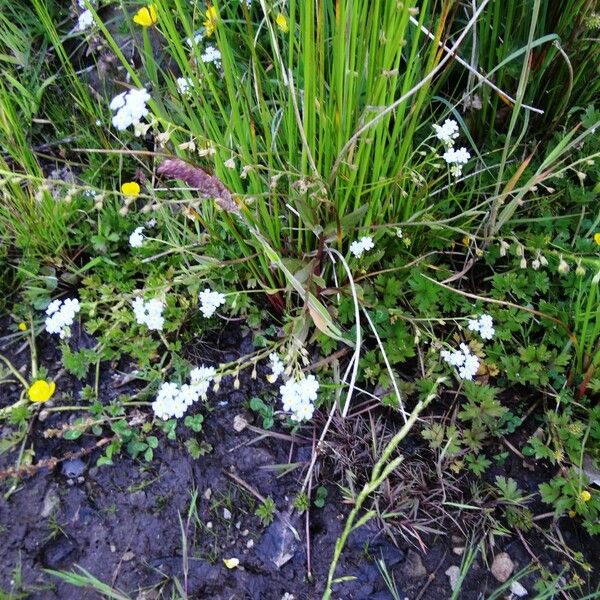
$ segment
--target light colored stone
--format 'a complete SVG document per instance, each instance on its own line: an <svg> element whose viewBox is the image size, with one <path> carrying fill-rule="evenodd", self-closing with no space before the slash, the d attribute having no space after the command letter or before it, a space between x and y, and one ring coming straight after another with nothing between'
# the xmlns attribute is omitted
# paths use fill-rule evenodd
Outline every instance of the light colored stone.
<svg viewBox="0 0 600 600"><path fill-rule="evenodd" d="M206 489L203 494L203 498L207 500L210 500L212 495L212 491L210 487Z"/></svg>
<svg viewBox="0 0 600 600"><path fill-rule="evenodd" d="M242 431L247 427L248 423L244 416L240 414L234 417L233 423L233 427L234 431L238 432L238 433Z"/></svg>
<svg viewBox="0 0 600 600"><path fill-rule="evenodd" d="M223 518L226 520L231 520L232 516L232 515L231 511L227 508L224 508L223 511Z"/></svg>
<svg viewBox="0 0 600 600"><path fill-rule="evenodd" d="M451 589L454 591L458 583L460 572L460 568L457 566L451 566L444 572L448 576Z"/></svg>
<svg viewBox="0 0 600 600"><path fill-rule="evenodd" d="M459 556L462 556L464 552L465 548L463 547L454 547L453 549L453 553Z"/></svg>
<svg viewBox="0 0 600 600"><path fill-rule="evenodd" d="M510 590L513 594L519 597L523 597L527 595L528 595L528 593L527 589L522 586L518 581L515 581L511 583Z"/></svg>
<svg viewBox="0 0 600 600"><path fill-rule="evenodd" d="M43 518L48 518L53 512L60 504L60 499L58 495L57 491L54 487L50 487L46 493L44 498L43 503L42 509L40 515Z"/></svg>
<svg viewBox="0 0 600 600"><path fill-rule="evenodd" d="M511 575L514 569L514 564L510 557L506 552L502 552L494 557L491 567L491 571L493 575L499 582L503 583L507 581Z"/></svg>

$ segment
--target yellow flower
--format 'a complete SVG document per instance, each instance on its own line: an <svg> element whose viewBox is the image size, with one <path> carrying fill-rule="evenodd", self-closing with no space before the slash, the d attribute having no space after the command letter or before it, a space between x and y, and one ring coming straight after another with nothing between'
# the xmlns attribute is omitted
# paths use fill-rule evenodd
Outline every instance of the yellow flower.
<svg viewBox="0 0 600 600"><path fill-rule="evenodd" d="M45 380L37 380L29 387L28 391L28 395L31 401L41 403L48 401L54 393L56 387L54 382L49 383Z"/></svg>
<svg viewBox="0 0 600 600"><path fill-rule="evenodd" d="M591 497L591 493L587 490L582 490L579 495L579 500L585 503L590 501L592 496Z"/></svg>
<svg viewBox="0 0 600 600"><path fill-rule="evenodd" d="M594 234L594 240L598 246L599 244L600 246L600 232L598 232Z"/></svg>
<svg viewBox="0 0 600 600"><path fill-rule="evenodd" d="M206 37L211 37L215 31L218 18L218 12L216 7L210 6L207 10L205 14L206 18L204 22L205 32Z"/></svg>
<svg viewBox="0 0 600 600"><path fill-rule="evenodd" d="M574 518L576 515L577 514L576 511L572 510L569 510L568 513L569 517Z"/></svg>
<svg viewBox="0 0 600 600"><path fill-rule="evenodd" d="M126 197L135 198L139 195L141 190L140 185L136 182L127 182L121 185L121 191Z"/></svg>
<svg viewBox="0 0 600 600"><path fill-rule="evenodd" d="M21 331L25 331L27 330L27 326L24 322L20 322L18 325L18 329Z"/></svg>
<svg viewBox="0 0 600 600"><path fill-rule="evenodd" d="M289 29L288 27L288 23L286 17L281 13L279 13L276 18L275 21L278 28L284 33L288 33Z"/></svg>
<svg viewBox="0 0 600 600"><path fill-rule="evenodd" d="M158 20L156 8L154 4L150 4L150 5L142 7L136 13L133 18L133 22L143 27L149 27L155 24Z"/></svg>

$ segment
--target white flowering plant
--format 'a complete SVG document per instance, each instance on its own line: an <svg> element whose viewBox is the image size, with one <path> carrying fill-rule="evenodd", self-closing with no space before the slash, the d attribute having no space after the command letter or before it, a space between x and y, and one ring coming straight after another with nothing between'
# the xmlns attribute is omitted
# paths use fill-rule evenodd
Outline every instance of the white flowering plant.
<svg viewBox="0 0 600 600"><path fill-rule="evenodd" d="M523 2L506 15L500 0L453 4L460 18L439 11L439 3L360 3L342 0L328 8L312 2L155 2L122 19L103 20L107 4L80 0L65 6L34 0L28 7L39 29L18 41L19 3L5 2L0 20L0 51L7 76L0 81L0 256L6 313L34 315L10 336L31 335L60 348L65 373L82 381L82 394L47 414L89 409L94 418L74 417L58 435L74 440L88 432L109 441L98 464L110 464L120 450L151 461L164 445L201 428L213 407L257 412L263 426L320 439L312 458L326 464L330 431L371 419L365 435L381 455L396 461L395 454L378 438L380 421L392 437L408 422L412 443L434 474L453 479L448 491L486 490L490 508L515 486L490 479L509 462L506 454L535 459L556 472L538 489L542 500L597 533L598 492L582 474L584 460L600 460L598 421L600 233L597 206L600 113L590 104L598 90L588 6L575 14L573 1L532 18ZM254 347L221 359L221 332L245 330ZM355 464L344 489L369 489L370 473ZM415 491L392 462L390 490ZM512 507L510 527L534 527L525 509ZM210 446L192 435L183 443L196 461ZM53 47L33 72L40 35ZM312 507L313 463L301 494ZM128 381L101 389L107 371ZM497 40L522 40L521 49ZM357 512L363 495L351 498ZM128 2L110 10L133 10ZM242 414L234 426L248 427Z"/></svg>

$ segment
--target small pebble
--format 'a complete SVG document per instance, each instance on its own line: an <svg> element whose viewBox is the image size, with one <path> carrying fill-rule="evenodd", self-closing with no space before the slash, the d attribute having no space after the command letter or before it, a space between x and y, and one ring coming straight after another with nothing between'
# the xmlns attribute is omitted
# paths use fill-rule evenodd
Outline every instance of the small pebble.
<svg viewBox="0 0 600 600"><path fill-rule="evenodd" d="M249 539L246 544L246 548L249 549L251 549L254 545L254 541L253 539Z"/></svg>
<svg viewBox="0 0 600 600"><path fill-rule="evenodd" d="M234 431L238 432L238 433L242 431L247 427L248 423L246 419L243 415L239 414L234 417L233 422L233 427Z"/></svg>
<svg viewBox="0 0 600 600"><path fill-rule="evenodd" d="M232 514L230 510L226 508L224 508L223 511L223 518L226 520L231 520L232 516Z"/></svg>
<svg viewBox="0 0 600 600"><path fill-rule="evenodd" d="M123 554L122 559L124 562L128 562L132 560L135 556L134 552L130 551L128 551Z"/></svg>
<svg viewBox="0 0 600 600"><path fill-rule="evenodd" d="M528 595L528 590L517 581L513 581L510 587L510 591L515 595L519 597L523 597L527 595Z"/></svg>
<svg viewBox="0 0 600 600"><path fill-rule="evenodd" d="M212 495L212 491L210 487L208 488L207 488L203 494L203 498L209 501Z"/></svg>
<svg viewBox="0 0 600 600"><path fill-rule="evenodd" d="M514 569L514 564L510 557L505 551L497 555L496 555L491 566L491 571L494 576L499 582L503 583L507 581L511 575Z"/></svg>
<svg viewBox="0 0 600 600"><path fill-rule="evenodd" d="M446 570L445 574L448 576L451 589L454 591L457 585L460 572L460 568L457 566L451 566Z"/></svg>

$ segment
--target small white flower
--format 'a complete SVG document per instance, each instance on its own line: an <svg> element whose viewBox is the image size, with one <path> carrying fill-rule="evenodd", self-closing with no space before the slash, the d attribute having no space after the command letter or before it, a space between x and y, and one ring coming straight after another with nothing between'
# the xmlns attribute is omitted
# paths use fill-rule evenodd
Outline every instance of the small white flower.
<svg viewBox="0 0 600 600"><path fill-rule="evenodd" d="M479 321L479 331L482 338L486 340L492 339L495 333L495 329L493 325L493 319L490 314L485 314L480 316Z"/></svg>
<svg viewBox="0 0 600 600"><path fill-rule="evenodd" d="M191 90L193 86L193 79L184 77L179 77L176 81L178 90L180 94L184 95L188 94Z"/></svg>
<svg viewBox="0 0 600 600"><path fill-rule="evenodd" d="M125 130L131 125L138 125L141 119L147 115L149 111L146 105L151 97L145 88L133 89L122 93L113 98L109 106L111 110L116 112L112 120L113 126L119 130Z"/></svg>
<svg viewBox="0 0 600 600"><path fill-rule="evenodd" d="M193 369L190 374L191 385L197 389L200 396L206 397L211 382L214 378L216 374L216 371L214 367L201 366Z"/></svg>
<svg viewBox="0 0 600 600"><path fill-rule="evenodd" d="M134 313L137 323L141 325L146 325L151 330L162 331L164 324L164 318L162 315L164 308L164 303L158 299L153 299L146 301L139 297L136 297L132 303Z"/></svg>
<svg viewBox="0 0 600 600"><path fill-rule="evenodd" d="M314 411L314 402L316 401L319 384L314 375L309 375L296 381L291 379L279 388L284 411L293 413L291 415L292 420L299 421L310 419Z"/></svg>
<svg viewBox="0 0 600 600"><path fill-rule="evenodd" d="M443 155L443 158L450 167L450 171L454 177L459 177L462 173L462 166L467 163L470 158L470 154L463 146L457 150L450 146Z"/></svg>
<svg viewBox="0 0 600 600"><path fill-rule="evenodd" d="M152 404L153 409L157 417L166 420L173 417L177 418L181 418L188 408L202 397L206 397L209 385L216 372L213 367L208 367L202 366L191 370L190 375L191 384L178 385L177 383L167 382L162 383L158 391L156 399Z"/></svg>
<svg viewBox="0 0 600 600"><path fill-rule="evenodd" d="M140 226L135 229L129 237L129 243L132 248L138 248L143 246L144 241L145 237L143 234L144 227Z"/></svg>
<svg viewBox="0 0 600 600"><path fill-rule="evenodd" d="M46 317L45 324L47 332L53 334L58 334L61 339L68 338L71 334L70 328L75 319L75 315L80 311L80 304L78 299L67 299L63 301L59 300L54 301L46 308L47 319Z"/></svg>
<svg viewBox="0 0 600 600"><path fill-rule="evenodd" d="M62 301L58 299L56 299L50 303L46 309L46 313L47 315L51 315L57 311L58 311L62 303Z"/></svg>
<svg viewBox="0 0 600 600"><path fill-rule="evenodd" d="M448 147L453 146L455 139L459 137L459 130L457 122L451 119L446 119L442 125L434 124L433 127L436 133L436 137L443 143Z"/></svg>
<svg viewBox="0 0 600 600"><path fill-rule="evenodd" d="M358 240L351 243L350 247L350 251L355 257L360 258L364 252L368 251L374 248L374 243L372 238L368 236L364 236Z"/></svg>
<svg viewBox="0 0 600 600"><path fill-rule="evenodd" d="M92 26L94 22L94 18L90 10L86 10L80 14L78 18L78 22L76 28L77 31L84 31Z"/></svg>
<svg viewBox="0 0 600 600"><path fill-rule="evenodd" d="M210 318L216 311L218 307L225 303L225 298L224 294L210 290L211 289L207 288L199 294L200 306L200 310L206 318Z"/></svg>
<svg viewBox="0 0 600 600"><path fill-rule="evenodd" d="M270 383L274 383L280 375L284 373L285 369L285 366L278 355L274 353L269 354L270 366L272 373L268 378Z"/></svg>
<svg viewBox="0 0 600 600"><path fill-rule="evenodd" d="M449 364L458 368L458 374L463 379L472 380L479 368L480 361L478 357L472 354L470 349L466 344L461 343L458 350L450 352L447 350L442 350L440 354L443 359Z"/></svg>
<svg viewBox="0 0 600 600"><path fill-rule="evenodd" d="M482 314L479 318L475 319L468 319L468 329L474 332L478 332L482 338L482 339L487 340L492 339L495 333L495 329L493 325L493 318L488 314Z"/></svg>
<svg viewBox="0 0 600 600"><path fill-rule="evenodd" d="M213 63L217 68L221 68L221 54L219 50L214 46L210 45L206 47L204 53L200 57L202 61L206 64Z"/></svg>
<svg viewBox="0 0 600 600"><path fill-rule="evenodd" d="M194 34L193 38L190 37L186 38L186 42L189 47L191 48L195 45L197 45L201 43L204 37L203 31L199 31Z"/></svg>

